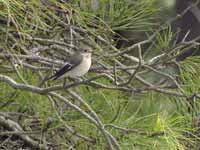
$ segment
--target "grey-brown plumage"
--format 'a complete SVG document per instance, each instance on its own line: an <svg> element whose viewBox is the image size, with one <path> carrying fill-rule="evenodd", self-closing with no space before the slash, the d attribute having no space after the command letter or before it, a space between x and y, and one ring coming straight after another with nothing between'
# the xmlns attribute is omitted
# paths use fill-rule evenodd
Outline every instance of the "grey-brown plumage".
<svg viewBox="0 0 200 150"><path fill-rule="evenodd" d="M81 49L75 53L69 58L68 62L65 63L54 75L49 78L50 79L56 80L57 79L69 76L70 77L79 77L83 75L88 72L89 69L91 65L91 51L88 49Z"/></svg>

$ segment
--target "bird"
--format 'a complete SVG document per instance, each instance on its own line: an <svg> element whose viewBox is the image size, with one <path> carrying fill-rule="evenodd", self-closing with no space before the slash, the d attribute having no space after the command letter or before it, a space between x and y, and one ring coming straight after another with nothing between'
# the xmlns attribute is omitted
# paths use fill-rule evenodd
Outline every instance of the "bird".
<svg viewBox="0 0 200 150"><path fill-rule="evenodd" d="M88 48L81 48L75 52L69 59L68 61L64 63L64 64L55 74L48 78L49 81L49 79L54 80L61 79L65 77L75 78L80 77L87 73L89 70L91 66L91 60L92 50Z"/></svg>

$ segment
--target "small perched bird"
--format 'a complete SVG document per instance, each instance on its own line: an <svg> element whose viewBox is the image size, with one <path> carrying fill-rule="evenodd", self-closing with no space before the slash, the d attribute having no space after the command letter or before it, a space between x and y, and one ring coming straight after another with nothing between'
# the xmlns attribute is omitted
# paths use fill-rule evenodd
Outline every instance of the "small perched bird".
<svg viewBox="0 0 200 150"><path fill-rule="evenodd" d="M47 79L54 79L52 80L60 79L66 77L78 77L82 76L88 72L90 68L91 64L91 57L92 51L89 49L82 49L78 50L70 57L68 62L65 63L61 69L60 69L52 76Z"/></svg>

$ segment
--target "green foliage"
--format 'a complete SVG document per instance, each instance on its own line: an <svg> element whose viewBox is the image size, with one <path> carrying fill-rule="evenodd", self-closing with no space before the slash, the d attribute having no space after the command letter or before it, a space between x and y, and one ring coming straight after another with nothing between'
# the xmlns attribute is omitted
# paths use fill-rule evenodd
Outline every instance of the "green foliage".
<svg viewBox="0 0 200 150"><path fill-rule="evenodd" d="M181 63L181 70L180 68L181 76L181 80L183 83L181 84L184 84L183 88L187 93L191 95L186 102L187 106L192 112L192 114L196 114L195 115L200 113L199 111L200 105L199 101L195 94L200 92L199 91L200 77L199 78L200 70L199 66L200 64L200 60L199 62L200 57L199 56L196 56L188 58L186 60Z"/></svg>
<svg viewBox="0 0 200 150"><path fill-rule="evenodd" d="M152 6L157 2L154 0L150 0L146 1L146 0L131 2L133 1L121 0L115 0L117 1L109 0L102 0L97 3L99 3L98 7L92 8L91 0L88 1L84 1L83 3L84 3L82 7L78 6L78 10L80 8L81 12L78 12L83 15L80 17L85 19L87 23L90 23L96 26L102 30L106 27L106 29L110 29L114 31L124 31L128 30L135 31L147 31L151 30L154 25L157 25L153 23L154 17L158 9ZM76 7L80 2L81 1L77 1L76 0L75 5Z"/></svg>
<svg viewBox="0 0 200 150"><path fill-rule="evenodd" d="M154 17L153 17L158 10L157 8L151 7L154 2L155 1L145 1L135 2L131 3L131 2L126 5L123 5L128 2L126 0L122 1L118 0L112 5L111 6L110 16L111 16L109 23L111 27L114 31L122 31L126 30L137 31L147 31L151 30L154 25L153 20L156 18Z"/></svg>
<svg viewBox="0 0 200 150"><path fill-rule="evenodd" d="M39 35L45 37L56 35L61 38L64 30L59 24L65 21L55 10L62 8L61 10L67 12L74 12L70 21L75 25L80 26L94 35L114 34L113 31L138 31L142 32L151 31L157 24L156 18L158 10L155 6L156 0L137 0L133 1L121 0L101 0L98 8L94 8L90 7L90 0L85 3L84 7L80 7L80 0L74 0L72 4L63 3L57 0L49 0L48 3L53 7L46 7L41 1L35 0L27 0L25 4L23 0L0 0L0 18L7 23L0 25L0 36L1 48L5 49L9 52L22 53L21 46L30 44L23 39L23 34ZM192 134L194 130L191 121L191 115L187 110L188 106L186 102L176 102L183 99L176 98L174 101L170 96L154 93L134 95L127 93L84 86L72 89L80 94L86 103L87 102L98 115L109 131L116 137L121 146L122 150L130 150L134 149L139 150L184 150L188 145L193 145L193 140L184 134ZM23 113L20 122L24 128L31 131L38 130L42 133L50 118L53 122L46 132L47 141L57 142L61 149L65 149L69 148L70 144L66 142L74 135L68 135L64 127L68 125L75 128L77 132L96 139L96 143L92 145L81 139L75 140L77 143L77 149L87 149L89 144L95 150L106 149L105 145L105 141L99 130L79 113L65 106L63 102L56 101L52 101L44 95L35 94L25 91L15 90L0 82L0 111L5 112ZM200 81L199 76L200 70L199 63L199 58L194 57L183 62L181 70L181 80L184 84L184 88L188 93L199 92L199 85ZM5 73L20 83L26 83L37 86L39 79L31 69L26 69L20 65L13 74L9 73ZM166 30L156 36L155 47L152 48L151 54L153 55L161 50L165 50L170 48L170 42L173 36L170 26ZM74 103L77 102L65 91L58 92ZM125 129L129 128L134 130L127 132L115 129L109 125L116 125ZM20 38L13 37L8 39L8 35L13 32L22 33ZM17 41L18 45L14 48L10 47L13 41ZM196 112L199 113L199 102L196 102ZM34 120L40 122L31 127ZM79 105L84 111L88 111L84 106ZM102 80L97 80L105 84L108 81ZM109 10L107 6L109 3ZM61 109L64 109L64 113Z"/></svg>
<svg viewBox="0 0 200 150"><path fill-rule="evenodd" d="M156 49L159 50L165 50L169 49L170 45L170 43L172 40L172 39L174 36L170 26L167 26L169 27L165 29L162 33L158 33L157 38Z"/></svg>
<svg viewBox="0 0 200 150"><path fill-rule="evenodd" d="M198 92L199 88L200 78L199 74L200 72L199 63L200 65L200 57L198 56L194 56L196 57L191 57L187 59L182 63L181 72L182 76L181 76L184 83L185 87L186 88L188 92L192 92L194 91Z"/></svg>

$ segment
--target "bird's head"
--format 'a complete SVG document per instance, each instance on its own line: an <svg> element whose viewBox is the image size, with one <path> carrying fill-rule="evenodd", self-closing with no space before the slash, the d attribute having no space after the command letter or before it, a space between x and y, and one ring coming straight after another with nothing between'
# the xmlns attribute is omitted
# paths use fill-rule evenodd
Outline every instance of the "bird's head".
<svg viewBox="0 0 200 150"><path fill-rule="evenodd" d="M88 48L81 48L79 51L82 56L90 57L92 53L92 50Z"/></svg>

